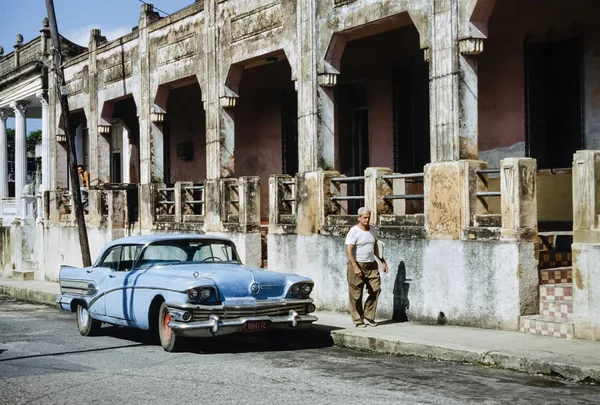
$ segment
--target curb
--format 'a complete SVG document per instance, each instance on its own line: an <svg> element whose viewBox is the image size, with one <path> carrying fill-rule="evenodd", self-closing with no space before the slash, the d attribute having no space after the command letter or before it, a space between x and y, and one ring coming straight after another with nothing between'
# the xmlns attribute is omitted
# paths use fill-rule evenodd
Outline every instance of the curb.
<svg viewBox="0 0 600 405"><path fill-rule="evenodd" d="M33 290L28 289L4 285L0 285L0 296L6 296L12 299L20 300L35 303L48 305L55 306L56 302L57 294L43 291Z"/></svg>
<svg viewBox="0 0 600 405"><path fill-rule="evenodd" d="M600 382L600 366L578 366L574 364L566 364L532 357L512 355L507 353L474 351L414 343L410 343L382 338L376 338L365 336L358 336L346 331L332 331L331 334L334 345L355 350L365 351L391 355L416 357L429 359L494 367L533 374L540 374L580 382L593 383Z"/></svg>

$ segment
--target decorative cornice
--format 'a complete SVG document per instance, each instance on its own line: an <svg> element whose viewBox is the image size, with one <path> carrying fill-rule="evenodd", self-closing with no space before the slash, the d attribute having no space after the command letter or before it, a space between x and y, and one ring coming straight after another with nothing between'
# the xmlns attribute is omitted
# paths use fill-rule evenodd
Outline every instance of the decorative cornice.
<svg viewBox="0 0 600 405"><path fill-rule="evenodd" d="M337 78L338 74L332 73L323 73L318 75L318 84L323 87L334 87L337 83Z"/></svg>
<svg viewBox="0 0 600 405"><path fill-rule="evenodd" d="M0 109L0 120L5 124L7 120L10 115L10 110L6 109Z"/></svg>
<svg viewBox="0 0 600 405"><path fill-rule="evenodd" d="M154 111L156 112L151 112L150 116L151 120L151 122L156 123L160 123L164 122L166 115L166 113L162 112L158 112Z"/></svg>
<svg viewBox="0 0 600 405"><path fill-rule="evenodd" d="M223 108L232 108L236 106L236 103L237 97L227 96L222 96L220 99L220 106Z"/></svg>
<svg viewBox="0 0 600 405"><path fill-rule="evenodd" d="M423 57L425 62L430 62L431 60L431 52L430 48L423 48Z"/></svg>
<svg viewBox="0 0 600 405"><path fill-rule="evenodd" d="M44 106L49 106L48 97L47 91L43 90L42 91L38 91L36 94L36 96L40 101L43 107Z"/></svg>
<svg viewBox="0 0 600 405"><path fill-rule="evenodd" d="M15 115L20 115L24 117L25 117L30 104L32 104L28 101L15 101L17 102L13 102L9 105L14 109Z"/></svg>
<svg viewBox="0 0 600 405"><path fill-rule="evenodd" d="M111 127L110 125L98 125L98 133L101 134L105 135L110 133Z"/></svg>
<svg viewBox="0 0 600 405"><path fill-rule="evenodd" d="M479 38L467 38L459 41L459 50L461 54L470 55L476 55L482 53L484 48L483 39Z"/></svg>

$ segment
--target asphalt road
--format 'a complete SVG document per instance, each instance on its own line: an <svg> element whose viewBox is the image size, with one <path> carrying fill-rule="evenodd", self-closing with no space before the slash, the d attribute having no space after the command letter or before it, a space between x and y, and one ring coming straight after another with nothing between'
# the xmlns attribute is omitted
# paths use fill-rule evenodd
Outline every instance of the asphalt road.
<svg viewBox="0 0 600 405"><path fill-rule="evenodd" d="M182 353L168 353L150 341L146 333L128 329L105 326L99 337L81 337L77 330L74 315L45 306L0 299L0 404L187 404L192 403L229 404L415 404L526 403L549 404L600 403L600 387L479 367L363 353L332 347L327 334L311 331L308 338L296 339L285 347L273 347L261 334L196 340Z"/></svg>

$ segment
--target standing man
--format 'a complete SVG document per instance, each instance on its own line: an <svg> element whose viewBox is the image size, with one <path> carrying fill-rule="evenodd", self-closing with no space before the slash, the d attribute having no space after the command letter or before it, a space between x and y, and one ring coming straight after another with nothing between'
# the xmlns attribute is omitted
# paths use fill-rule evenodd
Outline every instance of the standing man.
<svg viewBox="0 0 600 405"><path fill-rule="evenodd" d="M388 266L381 254L376 251L376 228L370 225L371 210L362 206L358 211L358 224L352 227L348 233L345 241L348 260L347 273L350 306L353 323L356 327L377 326L375 316L378 298L380 291L380 276L375 256L377 255L382 264L384 274L388 272ZM366 285L368 295L363 308L363 290Z"/></svg>

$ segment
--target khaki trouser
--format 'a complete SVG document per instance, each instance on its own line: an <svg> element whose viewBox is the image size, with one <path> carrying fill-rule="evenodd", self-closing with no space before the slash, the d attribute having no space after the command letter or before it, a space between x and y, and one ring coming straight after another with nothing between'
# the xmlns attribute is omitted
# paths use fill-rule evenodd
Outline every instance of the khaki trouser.
<svg viewBox="0 0 600 405"><path fill-rule="evenodd" d="M353 322L356 324L362 324L364 318L374 321L378 298L380 291L380 275L378 269L378 264L375 262L357 262L362 273L362 277L357 276L352 265L348 262L347 270L347 274L349 293L350 308ZM363 308L363 291L366 284L368 294Z"/></svg>

